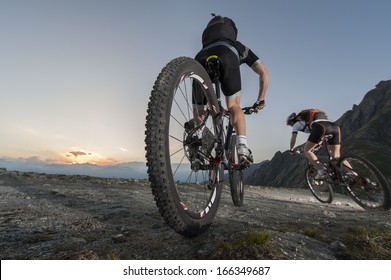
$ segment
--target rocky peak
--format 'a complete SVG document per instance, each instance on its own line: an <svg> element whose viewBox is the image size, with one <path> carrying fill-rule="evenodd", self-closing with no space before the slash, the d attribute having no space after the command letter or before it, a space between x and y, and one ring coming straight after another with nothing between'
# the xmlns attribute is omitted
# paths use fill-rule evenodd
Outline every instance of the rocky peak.
<svg viewBox="0 0 391 280"><path fill-rule="evenodd" d="M347 135L360 129L370 123L374 117L375 122L379 121L380 116L385 117L381 115L386 112L390 113L391 99L391 80L387 81L382 81L377 84L375 88L367 93L362 100L359 105L353 105L353 109L348 111L336 122L340 125L343 132Z"/></svg>

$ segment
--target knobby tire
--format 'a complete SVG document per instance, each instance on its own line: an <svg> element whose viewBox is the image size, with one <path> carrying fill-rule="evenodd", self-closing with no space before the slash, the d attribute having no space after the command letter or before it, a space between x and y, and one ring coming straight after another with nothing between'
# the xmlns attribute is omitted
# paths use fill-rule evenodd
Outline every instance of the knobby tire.
<svg viewBox="0 0 391 280"><path fill-rule="evenodd" d="M315 180L315 177L317 173L317 171L313 166L309 166L306 171L305 174L307 184L311 192L315 198L319 201L323 203L330 203L333 201L334 195L332 186L328 181L324 180Z"/></svg>
<svg viewBox="0 0 391 280"><path fill-rule="evenodd" d="M243 205L244 189L244 185L243 180L244 178L243 173L243 169L239 168L239 159L237 155L236 143L237 141L237 137L234 133L231 137L230 145L229 160L229 179L230 185L231 195L234 205L239 207Z"/></svg>
<svg viewBox="0 0 391 280"><path fill-rule="evenodd" d="M341 171L343 181L349 193L354 201L363 208L367 210L389 210L391 207L391 194L390 187L385 178L373 163L359 155L351 154L346 154L339 159L338 166ZM349 163L349 167L346 166L345 162Z"/></svg>
<svg viewBox="0 0 391 280"><path fill-rule="evenodd" d="M204 68L194 59L186 57L179 57L171 61L163 68L154 85L150 98L147 111L145 136L146 150L147 170L154 199L159 210L166 223L179 234L186 236L196 236L206 231L210 226L216 214L222 190L223 173L222 164L218 162L210 160L212 154L217 154L213 147L218 130L222 130L222 126L219 120L219 109L213 86ZM198 85L206 99L210 113L208 119L209 128L203 130L209 142L198 148L190 148L185 140L196 136L186 134L183 124L193 117L192 98L192 86L193 82ZM200 167L188 160L195 152L202 149L204 153ZM185 176L179 175L182 171Z"/></svg>

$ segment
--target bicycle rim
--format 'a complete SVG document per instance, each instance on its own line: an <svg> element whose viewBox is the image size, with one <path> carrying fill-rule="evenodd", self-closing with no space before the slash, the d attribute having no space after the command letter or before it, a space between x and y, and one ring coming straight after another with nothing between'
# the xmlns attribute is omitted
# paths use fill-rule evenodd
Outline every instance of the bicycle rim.
<svg viewBox="0 0 391 280"><path fill-rule="evenodd" d="M149 178L156 203L166 222L177 232L183 235L192 236L202 233L209 227L216 213L221 193L220 181L222 181L221 163L215 159L216 153L216 140L218 133L218 123L213 119L214 112L210 112L210 108L215 105L212 97L214 92L210 81L205 71L201 65L191 58L182 57L173 60L163 69L156 81L153 89L148 107L146 138L147 162ZM197 128L185 130L185 126L193 117L192 92L193 82L206 98L206 108L208 112L201 126Z"/></svg>
<svg viewBox="0 0 391 280"><path fill-rule="evenodd" d="M315 180L315 177L317 173L317 170L311 166L307 169L305 174L306 178L307 185L308 185L311 192L317 200L323 203L331 203L333 200L334 194L333 196L333 191L332 186L328 181L324 180Z"/></svg>
<svg viewBox="0 0 391 280"><path fill-rule="evenodd" d="M357 155L344 155L339 162L339 166L345 186L355 202L363 208L367 210L389 210L391 206L391 194L389 186L386 180L379 170L369 161L362 157Z"/></svg>
<svg viewBox="0 0 391 280"><path fill-rule="evenodd" d="M234 205L239 207L243 205L244 191L243 175L243 171L239 165L239 159L237 153L236 145L237 139L236 135L232 135L230 145L229 156L229 178L231 194Z"/></svg>

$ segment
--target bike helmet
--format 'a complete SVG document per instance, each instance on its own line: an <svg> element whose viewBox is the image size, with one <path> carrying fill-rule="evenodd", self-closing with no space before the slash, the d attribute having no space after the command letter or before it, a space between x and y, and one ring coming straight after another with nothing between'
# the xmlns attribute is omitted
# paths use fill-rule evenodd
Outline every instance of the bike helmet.
<svg viewBox="0 0 391 280"><path fill-rule="evenodd" d="M287 117L286 122L287 126L288 125L292 122L294 122L297 116L297 115L296 113L292 113Z"/></svg>

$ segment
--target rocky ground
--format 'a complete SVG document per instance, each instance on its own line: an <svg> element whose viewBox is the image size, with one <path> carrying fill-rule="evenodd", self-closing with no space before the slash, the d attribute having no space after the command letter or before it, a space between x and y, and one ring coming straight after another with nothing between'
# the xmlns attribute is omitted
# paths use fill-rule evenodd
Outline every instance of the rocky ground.
<svg viewBox="0 0 391 280"><path fill-rule="evenodd" d="M233 206L228 188L224 190L219 211L211 228L205 233L194 238L188 238L178 235L165 224L157 209L147 182L121 179L108 179L80 176L70 176L12 172L0 169L0 259L193 259L234 258L221 249L221 244L234 243L251 232L264 232L269 236L274 252L269 258L286 259L334 259L349 258L342 236L350 229L360 225L391 229L391 212L370 212L362 210L348 198L336 197L332 204L324 205L316 201L307 189L281 189L249 186L246 190L244 204L241 208ZM235 257L240 258L265 258L269 256L247 247L248 252ZM313 238L308 232L316 233Z"/></svg>

